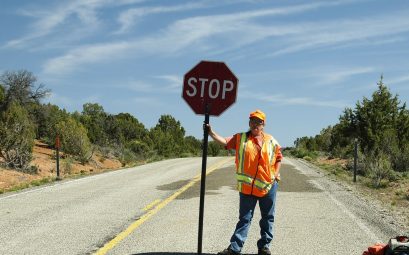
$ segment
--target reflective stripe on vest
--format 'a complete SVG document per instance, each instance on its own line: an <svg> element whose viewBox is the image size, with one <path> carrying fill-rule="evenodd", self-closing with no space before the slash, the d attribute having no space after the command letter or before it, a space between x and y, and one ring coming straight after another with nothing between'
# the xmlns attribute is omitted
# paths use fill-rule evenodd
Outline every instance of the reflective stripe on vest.
<svg viewBox="0 0 409 255"><path fill-rule="evenodd" d="M253 186L253 178L244 174L240 174L238 173L237 172L236 177L240 187L242 183L244 183L251 186L252 184ZM254 181L254 187L258 188L260 191L267 190L265 189L270 190L272 185L271 183L267 183L260 180L256 178Z"/></svg>
<svg viewBox="0 0 409 255"><path fill-rule="evenodd" d="M245 150L247 143L247 133L244 133L240 135L240 145L238 153L238 160L237 173L242 173L243 171L243 167L245 154Z"/></svg>

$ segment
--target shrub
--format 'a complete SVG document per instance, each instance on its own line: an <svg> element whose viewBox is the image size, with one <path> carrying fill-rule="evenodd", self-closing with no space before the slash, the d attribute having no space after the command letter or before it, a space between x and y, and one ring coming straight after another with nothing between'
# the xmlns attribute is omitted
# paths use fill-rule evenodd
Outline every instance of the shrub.
<svg viewBox="0 0 409 255"><path fill-rule="evenodd" d="M195 155L189 152L183 152L182 154L181 152L180 158L183 158L194 157Z"/></svg>
<svg viewBox="0 0 409 255"><path fill-rule="evenodd" d="M405 172L409 170L409 144L407 145L396 153L395 154L393 158L393 162L394 170L400 172Z"/></svg>
<svg viewBox="0 0 409 255"><path fill-rule="evenodd" d="M115 157L117 153L115 149L116 148L105 146L94 145L94 148L95 150L100 152L104 158L115 158Z"/></svg>
<svg viewBox="0 0 409 255"><path fill-rule="evenodd" d="M150 151L150 147L145 143L141 141L136 140L132 140L132 141L128 143L126 147L132 152L134 153L136 158L140 160L143 159L145 159L147 155L148 155Z"/></svg>
<svg viewBox="0 0 409 255"><path fill-rule="evenodd" d="M92 146L88 138L86 130L81 123L72 118L68 118L67 120L59 122L57 125L57 129L60 133L61 145L63 151L68 154L72 155L83 164L89 161L93 154L92 150Z"/></svg>
<svg viewBox="0 0 409 255"><path fill-rule="evenodd" d="M309 161L316 159L319 155L319 153L315 151L312 151L301 148L297 148L289 150L288 149L284 152L286 153L289 153L294 156L298 158L306 159L305 158L306 156Z"/></svg>
<svg viewBox="0 0 409 255"><path fill-rule="evenodd" d="M119 159L122 164L122 166L125 166L129 164L137 161L137 159L135 155L131 150L127 149L123 149Z"/></svg>
<svg viewBox="0 0 409 255"><path fill-rule="evenodd" d="M39 167L37 165L33 165L29 167L24 171L30 174L38 174L39 172Z"/></svg>
<svg viewBox="0 0 409 255"><path fill-rule="evenodd" d="M375 188L379 188L384 185L383 180L390 177L392 173L392 165L390 160L389 157L382 152L377 152L379 153L371 153L365 157L365 165L366 171L371 179L372 179L372 183Z"/></svg>
<svg viewBox="0 0 409 255"><path fill-rule="evenodd" d="M63 160L63 168L64 174L71 175L72 173L74 160L72 158L68 157L67 158Z"/></svg>
<svg viewBox="0 0 409 255"><path fill-rule="evenodd" d="M48 178L43 178L39 180L35 180L30 183L31 186L40 186L42 185L50 182L50 179Z"/></svg>
<svg viewBox="0 0 409 255"><path fill-rule="evenodd" d="M312 161L312 158L309 156L304 156L303 159L310 162Z"/></svg>
<svg viewBox="0 0 409 255"><path fill-rule="evenodd" d="M361 159L363 158L359 157L358 156L357 165L357 174L363 176L367 175L366 174L365 164ZM354 159L352 158L347 160L346 169L351 172L353 173L354 169Z"/></svg>
<svg viewBox="0 0 409 255"><path fill-rule="evenodd" d="M27 111L17 103L12 103L8 109L0 115L0 155L4 160L4 164L8 167L20 169L26 169L32 158L32 152L35 134L32 122L30 120Z"/></svg>
<svg viewBox="0 0 409 255"><path fill-rule="evenodd" d="M212 141L208 143L208 155L213 156L218 156L220 152L224 150L223 146L222 146L214 141Z"/></svg>

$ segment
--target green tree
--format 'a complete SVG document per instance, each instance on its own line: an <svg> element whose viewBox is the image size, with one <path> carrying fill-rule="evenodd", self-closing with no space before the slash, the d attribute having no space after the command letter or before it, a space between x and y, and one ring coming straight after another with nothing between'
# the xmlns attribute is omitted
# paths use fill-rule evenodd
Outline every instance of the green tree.
<svg viewBox="0 0 409 255"><path fill-rule="evenodd" d="M152 145L154 151L160 156L167 158L179 156L178 151L176 148L177 146L171 134L172 133L165 132L163 131L159 128L154 128L150 131L149 135L153 144Z"/></svg>
<svg viewBox="0 0 409 255"><path fill-rule="evenodd" d="M1 106L2 106L5 99L5 89L0 83L0 109L1 111Z"/></svg>
<svg viewBox="0 0 409 255"><path fill-rule="evenodd" d="M32 158L32 151L34 143L34 139L35 135L33 125L26 110L17 103L14 102L9 105L8 109L0 114L0 156L4 159L4 164L8 167L20 169L26 169Z"/></svg>
<svg viewBox="0 0 409 255"><path fill-rule="evenodd" d="M170 157L179 156L185 151L184 140L185 131L180 122L170 115L162 115L158 121L158 123L150 132L150 137L153 143L153 148L157 151L160 156Z"/></svg>
<svg viewBox="0 0 409 255"><path fill-rule="evenodd" d="M173 137L177 139L181 139L185 136L185 131L180 122L176 120L173 116L169 115L162 115L158 121L158 123L155 128L158 128L163 131L163 132L172 134Z"/></svg>
<svg viewBox="0 0 409 255"><path fill-rule="evenodd" d="M192 136L188 136L184 138L185 149L184 153L185 152L192 155L193 156L197 156L201 154L202 148L202 142L194 137Z"/></svg>
<svg viewBox="0 0 409 255"><path fill-rule="evenodd" d="M88 135L91 142L100 146L105 146L109 145L109 140L107 135L104 129L107 116L102 106L96 103L87 103L83 105L83 109L81 117L81 122L85 127L88 131Z"/></svg>
<svg viewBox="0 0 409 255"><path fill-rule="evenodd" d="M296 139L295 144L296 148L299 149L303 150L316 151L318 148L317 144L314 138L313 137L309 137L305 136L304 137L298 138Z"/></svg>
<svg viewBox="0 0 409 255"><path fill-rule="evenodd" d="M406 103L400 109L397 126L398 145L399 149L398 153L394 156L394 170L401 172L409 171L409 112L406 108Z"/></svg>
<svg viewBox="0 0 409 255"><path fill-rule="evenodd" d="M106 139L106 141L105 145L107 146L122 147L126 143L126 139L125 139L118 121L117 120L114 115L108 114L106 114L104 119L103 120L103 131L105 135Z"/></svg>
<svg viewBox="0 0 409 255"><path fill-rule="evenodd" d="M319 135L316 135L315 138L318 150L321 151L329 151L329 150L331 143L332 128L333 127L329 126L328 127L321 130Z"/></svg>
<svg viewBox="0 0 409 255"><path fill-rule="evenodd" d="M112 126L111 131L106 131L111 134L110 139L115 139L116 142L129 151L129 153L133 153L136 160L144 159L150 155L151 155L150 140L148 136L148 131L143 124L138 121L135 117L128 113L120 113L118 114L111 117L113 117L111 125L105 125L108 126Z"/></svg>
<svg viewBox="0 0 409 255"><path fill-rule="evenodd" d="M365 153L375 150L380 150L385 146L383 137L386 134L390 135L389 140L392 143L387 145L393 146L397 141L396 127L399 114L399 101L397 95L393 96L383 82L383 78L382 76L378 84L378 90L373 93L371 99L364 98L361 104L359 101L356 106L355 114L358 134L360 144Z"/></svg>
<svg viewBox="0 0 409 255"><path fill-rule="evenodd" d="M216 142L214 141L210 141L208 144L208 155L214 156L218 156L221 151L224 150L223 147Z"/></svg>
<svg viewBox="0 0 409 255"><path fill-rule="evenodd" d="M33 106L32 111L37 128L37 138L43 140L52 146L54 144L56 135L58 131L56 125L60 122L65 120L69 118L70 114L65 110L60 109L58 106L49 103L47 104L40 104Z"/></svg>
<svg viewBox="0 0 409 255"><path fill-rule="evenodd" d="M56 126L59 131L60 138L61 142L61 150L68 154L72 155L82 163L88 162L92 155L92 146L87 135L87 131L84 126L73 118L69 116L69 118L63 121L59 122Z"/></svg>
<svg viewBox="0 0 409 255"><path fill-rule="evenodd" d="M354 139L358 137L356 118L354 111L350 108L345 108L342 114L339 118L339 123L333 126L331 133L330 144L328 152L335 157L347 158L352 156L353 154L354 143Z"/></svg>
<svg viewBox="0 0 409 255"><path fill-rule="evenodd" d="M114 116L120 129L122 136L125 141L138 140L142 140L147 136L148 132L148 131L143 124L138 121L135 117L128 113L118 113L120 114Z"/></svg>
<svg viewBox="0 0 409 255"><path fill-rule="evenodd" d="M404 103L402 107L399 108L399 113L396 126L399 146L401 149L405 147L409 144L409 111L406 107L406 103Z"/></svg>
<svg viewBox="0 0 409 255"><path fill-rule="evenodd" d="M329 152L334 156L348 158L352 157L354 145L354 140L358 138L360 151L365 159L365 164L366 174L374 178L375 186L379 185L381 180L389 176L391 169L398 171L407 171L409 163L409 112L406 108L406 103L401 106L397 95L393 95L383 82L383 78L381 75L377 90L373 93L371 98L364 97L362 101L357 101L355 109L346 108L340 117L339 122L331 128L324 129L321 133L313 138L309 137L296 138L295 144L298 149L296 152L303 152L302 155L305 155L305 150L312 150L317 148ZM327 151L328 139L330 135L330 144ZM386 168L383 172L381 168Z"/></svg>
<svg viewBox="0 0 409 255"><path fill-rule="evenodd" d="M151 150L149 146L144 142L137 140L133 140L129 142L128 141L126 148L128 148L131 152L135 154L135 158L138 160L146 159L151 153Z"/></svg>

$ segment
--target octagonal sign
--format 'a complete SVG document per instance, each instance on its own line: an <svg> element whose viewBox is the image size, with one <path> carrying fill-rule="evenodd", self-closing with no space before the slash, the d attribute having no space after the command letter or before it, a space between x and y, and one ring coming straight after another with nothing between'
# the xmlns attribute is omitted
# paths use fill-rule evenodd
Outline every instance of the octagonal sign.
<svg viewBox="0 0 409 255"><path fill-rule="evenodd" d="M221 62L207 61L201 61L189 71L185 74L184 78L182 96L183 98L196 114L206 114L206 105L208 108L208 114L211 115L218 116L234 103L236 101L238 86L238 79L228 67L225 63Z"/></svg>

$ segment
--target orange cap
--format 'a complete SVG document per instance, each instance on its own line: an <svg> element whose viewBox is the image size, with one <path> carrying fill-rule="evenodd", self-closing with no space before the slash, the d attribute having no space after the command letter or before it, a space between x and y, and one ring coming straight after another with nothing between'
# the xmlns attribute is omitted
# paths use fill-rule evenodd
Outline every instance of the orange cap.
<svg viewBox="0 0 409 255"><path fill-rule="evenodd" d="M250 118L251 118L255 117L263 121L264 122L265 122L265 118L266 118L265 114L260 110L256 110L256 111L250 113L249 119Z"/></svg>

